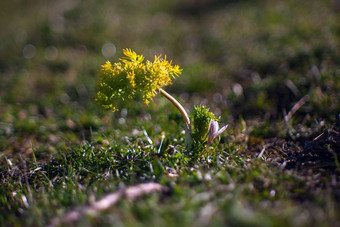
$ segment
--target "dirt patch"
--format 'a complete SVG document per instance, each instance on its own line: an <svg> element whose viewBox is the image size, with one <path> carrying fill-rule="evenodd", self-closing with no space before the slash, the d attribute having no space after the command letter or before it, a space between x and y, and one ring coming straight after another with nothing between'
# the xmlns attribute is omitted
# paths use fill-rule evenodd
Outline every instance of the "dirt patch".
<svg viewBox="0 0 340 227"><path fill-rule="evenodd" d="M340 156L340 133L339 129L330 129L325 131L316 137L311 141L306 141L302 146L294 144L294 146L288 146L284 151L285 154L284 157L286 164L285 168L290 169L302 170L306 170L310 169L323 171L328 170L332 172L340 172L339 160Z"/></svg>

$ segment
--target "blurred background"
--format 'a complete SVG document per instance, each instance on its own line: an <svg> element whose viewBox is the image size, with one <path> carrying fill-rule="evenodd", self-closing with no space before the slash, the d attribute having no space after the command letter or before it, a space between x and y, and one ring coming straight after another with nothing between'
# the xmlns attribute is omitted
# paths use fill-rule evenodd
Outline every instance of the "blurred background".
<svg viewBox="0 0 340 227"><path fill-rule="evenodd" d="M107 112L94 102L98 72L106 60L117 61L122 55L122 48L130 48L149 59L153 59L155 55L165 54L183 69L183 73L173 84L165 89L179 99L188 110L199 104L207 104L216 115L221 117L221 122L236 126L240 119L255 127L254 134L263 137L283 136L276 126L282 124L284 117L298 101L305 100L291 120L293 127L300 125L294 135L309 134L309 128L335 125L340 111L340 77L339 58L340 29L339 24L340 1L334 0L251 0L156 0L120 0L114 1L104 0L94 1L84 0L36 1L13 0L0 2L0 151L4 154L31 153L31 141L35 146L37 156L43 157L70 143L90 139L94 133L119 133L121 129L131 131L136 127L146 127L152 134L164 129L164 123L171 122L168 131L182 123L179 115L162 97L156 97L155 102L147 106L136 102L117 113Z"/></svg>

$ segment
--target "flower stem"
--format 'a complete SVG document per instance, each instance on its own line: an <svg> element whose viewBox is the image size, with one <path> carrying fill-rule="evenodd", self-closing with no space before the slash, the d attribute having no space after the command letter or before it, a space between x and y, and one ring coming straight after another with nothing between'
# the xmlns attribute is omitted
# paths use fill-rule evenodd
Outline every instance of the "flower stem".
<svg viewBox="0 0 340 227"><path fill-rule="evenodd" d="M160 94L161 94L165 97L172 103L173 103L180 112L186 124L185 131L185 141L186 147L189 151L191 148L192 142L191 129L191 125L190 120L187 113L182 105L173 97L165 91L164 90L160 88L159 90Z"/></svg>
<svg viewBox="0 0 340 227"><path fill-rule="evenodd" d="M182 105L174 98L168 93L162 89L160 87L159 91L160 93L176 106L177 109L179 110L183 117L188 127L189 126L191 129L191 125L190 120L187 113Z"/></svg>

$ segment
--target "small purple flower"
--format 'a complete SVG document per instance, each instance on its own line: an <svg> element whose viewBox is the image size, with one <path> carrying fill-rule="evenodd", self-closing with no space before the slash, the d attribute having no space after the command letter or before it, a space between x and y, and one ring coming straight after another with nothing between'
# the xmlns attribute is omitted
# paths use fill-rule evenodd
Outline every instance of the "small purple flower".
<svg viewBox="0 0 340 227"><path fill-rule="evenodd" d="M208 130L208 143L210 143L228 127L228 125L226 125L220 129L219 130L219 126L218 122L212 119L210 122Z"/></svg>

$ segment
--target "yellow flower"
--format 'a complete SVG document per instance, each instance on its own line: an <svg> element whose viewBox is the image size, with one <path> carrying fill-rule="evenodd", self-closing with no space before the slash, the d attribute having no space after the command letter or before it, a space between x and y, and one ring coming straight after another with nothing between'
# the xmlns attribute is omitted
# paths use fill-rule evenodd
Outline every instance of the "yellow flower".
<svg viewBox="0 0 340 227"><path fill-rule="evenodd" d="M124 49L123 52L125 57L121 58L120 62L112 64L108 61L102 66L98 83L98 91L95 99L106 108L114 111L118 110L117 104L121 99L122 101L136 99L142 94L143 100L147 105L156 93L156 92L164 86L171 84L171 80L180 74L182 70L177 64L173 66L171 61L167 61L166 57L156 56L153 62L148 60L144 63L144 56L136 54L135 52L129 49Z"/></svg>

